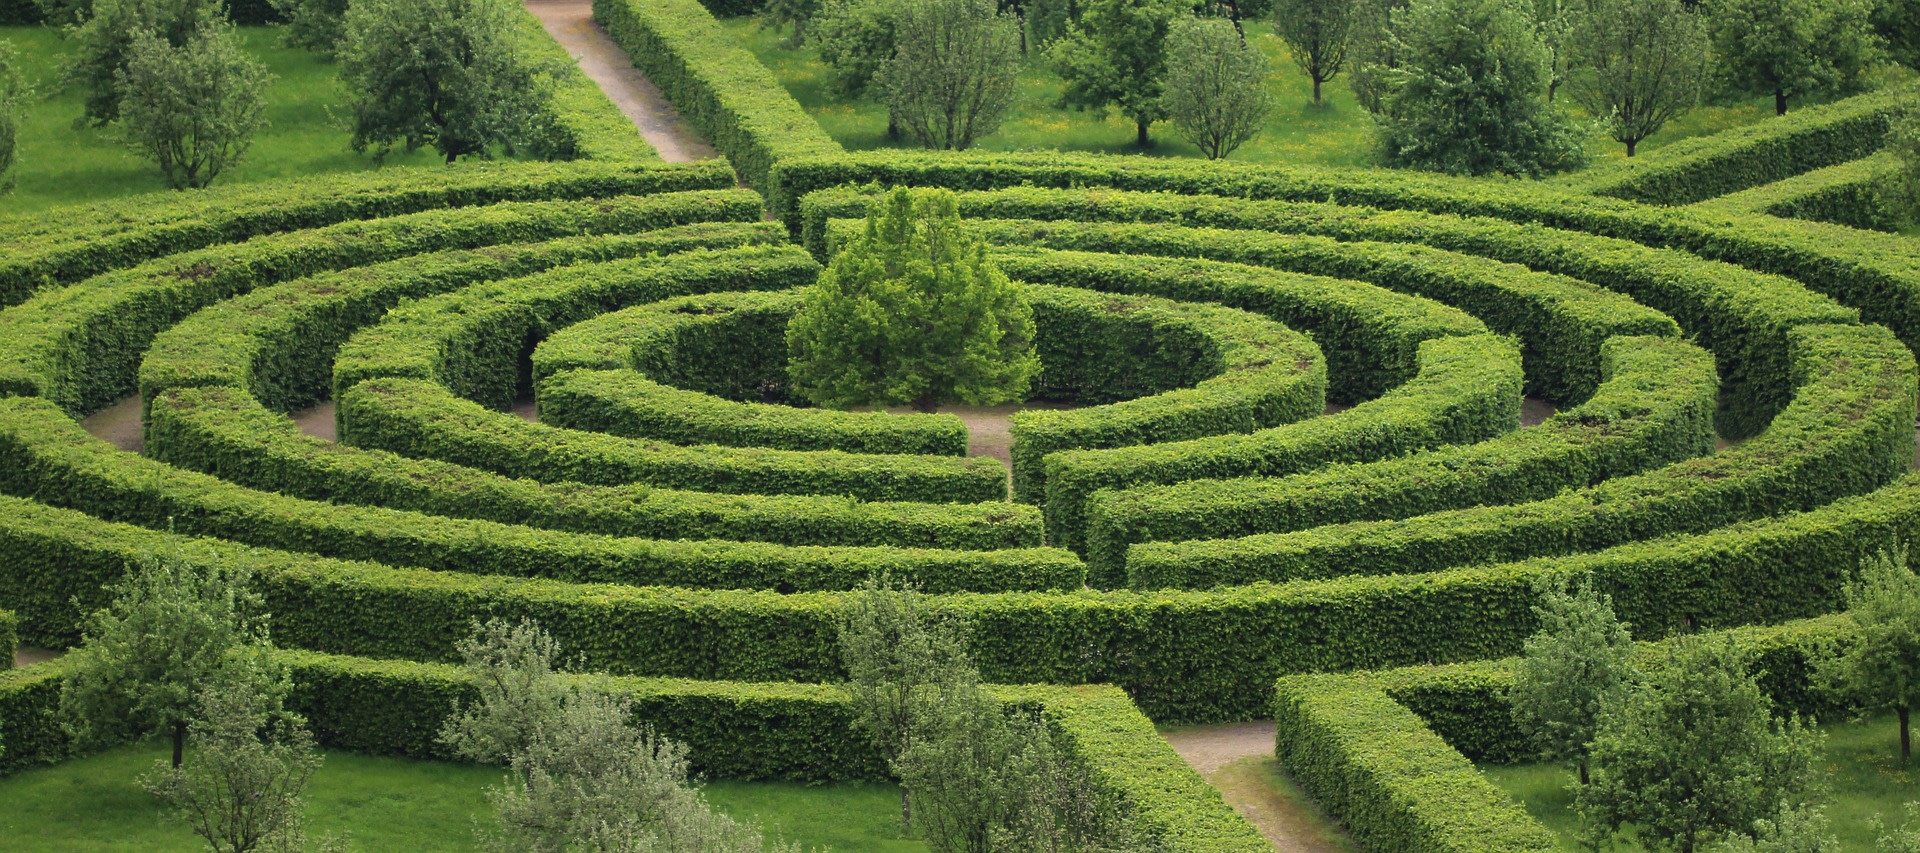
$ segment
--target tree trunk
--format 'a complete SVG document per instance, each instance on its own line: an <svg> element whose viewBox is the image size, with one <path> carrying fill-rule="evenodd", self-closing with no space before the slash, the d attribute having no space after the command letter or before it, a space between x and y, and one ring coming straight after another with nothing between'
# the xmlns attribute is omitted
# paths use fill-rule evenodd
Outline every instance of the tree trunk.
<svg viewBox="0 0 1920 853"><path fill-rule="evenodd" d="M1904 705L1897 709L1900 733L1901 756L1903 766L1909 765L1911 756L1910 723L1910 709Z"/></svg>
<svg viewBox="0 0 1920 853"><path fill-rule="evenodd" d="M183 761L184 742L187 729L187 723L183 721L176 721L173 726L172 739L172 767L176 769L181 768Z"/></svg>
<svg viewBox="0 0 1920 853"><path fill-rule="evenodd" d="M1634 156L1638 140L1627 140L1625 143L1627 156L1630 158Z"/></svg>
<svg viewBox="0 0 1920 853"><path fill-rule="evenodd" d="M1314 77L1312 82L1313 88L1313 103L1317 105L1321 104L1322 100L1322 85L1323 81L1317 77Z"/></svg>
<svg viewBox="0 0 1920 853"><path fill-rule="evenodd" d="M1144 149L1150 146L1150 142L1148 134L1148 123L1143 121L1136 121L1137 132L1136 145L1140 148Z"/></svg>
<svg viewBox="0 0 1920 853"><path fill-rule="evenodd" d="M901 137L901 132L897 117L890 114L886 134L887 139L891 141L898 141Z"/></svg>
<svg viewBox="0 0 1920 853"><path fill-rule="evenodd" d="M1587 761L1583 760L1578 763L1578 774L1579 784L1584 787L1588 785L1590 781L1589 774L1589 766Z"/></svg>
<svg viewBox="0 0 1920 853"><path fill-rule="evenodd" d="M1788 111L1787 96L1784 89L1776 89L1775 94L1776 115L1780 116L1784 116Z"/></svg>
<svg viewBox="0 0 1920 853"><path fill-rule="evenodd" d="M910 833L912 827L910 802L908 792L903 786L901 790L901 808L903 827L904 832Z"/></svg>
<svg viewBox="0 0 1920 853"><path fill-rule="evenodd" d="M1548 95L1548 100L1550 103L1554 102L1556 96L1557 90L1560 85L1560 81L1556 79L1549 82Z"/></svg>

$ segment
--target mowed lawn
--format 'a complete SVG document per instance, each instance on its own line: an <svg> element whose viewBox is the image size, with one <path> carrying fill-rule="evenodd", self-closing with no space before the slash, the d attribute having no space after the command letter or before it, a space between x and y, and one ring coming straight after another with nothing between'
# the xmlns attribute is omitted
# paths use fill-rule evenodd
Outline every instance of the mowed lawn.
<svg viewBox="0 0 1920 853"><path fill-rule="evenodd" d="M135 780L168 755L169 745L157 740L0 778L0 848L13 853L189 852L204 849L197 838ZM341 834L359 851L465 851L474 849L476 820L490 814L484 790L503 779L499 768L330 752L308 788L309 826L312 835ZM708 801L729 814L759 822L772 837L800 843L805 849L889 853L924 853L925 843L900 838L898 787L881 784L808 786L803 784L723 782L707 786Z"/></svg>
<svg viewBox="0 0 1920 853"><path fill-rule="evenodd" d="M1233 161L1274 165L1368 166L1374 164L1373 119L1355 102L1344 73L1323 86L1323 104L1311 102L1311 83L1289 58L1287 48L1264 21L1247 23L1247 35L1270 57L1275 105L1261 134L1230 155ZM1013 106L998 132L977 142L978 149L994 151L1055 150L1200 158L1200 149L1181 139L1171 126L1161 122L1152 127L1153 147L1144 152L1134 146L1135 129L1131 121L1110 110L1105 117L1055 106L1064 85L1037 54L1030 57L1020 76ZM752 18L723 19L722 25L765 64L833 138L849 148L916 147L910 140L893 142L885 138L885 106L874 100L848 100L834 92L830 74L812 47L788 48L784 32L769 31ZM1643 153L1685 138L1708 134L1774 117L1769 97L1697 108L1639 146ZM1595 128L1588 149L1594 160L1624 159L1624 149Z"/></svg>
<svg viewBox="0 0 1920 853"><path fill-rule="evenodd" d="M60 85L70 46L54 28L36 27L0 27L0 40L11 42L39 98L27 107L19 137L17 185L11 194L0 195L0 212L32 212L52 206L168 190L169 186L151 162L124 146L115 129L76 124L83 112L84 92ZM246 50L267 65L274 77L267 91L266 127L257 134L244 162L217 178L215 186L277 178L358 171L373 168L370 155L352 153L344 123L342 92L334 64L308 51L281 46L277 27L245 27L239 33ZM439 160L430 150L407 155L397 153L386 160L389 165L435 164Z"/></svg>
<svg viewBox="0 0 1920 853"><path fill-rule="evenodd" d="M1830 775L1831 796L1826 813L1844 851L1873 852L1877 837L1869 824L1877 814L1890 826L1905 820L1905 803L1920 801L1920 758L1913 767L1900 766L1896 720L1891 714L1863 721L1831 723L1821 727L1826 733L1825 749ZM1582 825L1571 807L1573 772L1550 763L1507 766L1481 765L1482 774L1526 805L1528 811L1559 835L1564 850L1581 850L1577 840Z"/></svg>

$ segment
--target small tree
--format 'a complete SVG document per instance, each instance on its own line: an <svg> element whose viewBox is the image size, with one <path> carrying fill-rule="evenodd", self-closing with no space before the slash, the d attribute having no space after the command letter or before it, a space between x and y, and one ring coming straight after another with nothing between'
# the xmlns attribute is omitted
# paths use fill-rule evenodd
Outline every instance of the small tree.
<svg viewBox="0 0 1920 853"><path fill-rule="evenodd" d="M1402 63L1384 107L1379 134L1387 164L1459 175L1503 174L1538 176L1571 168L1584 160L1581 143L1570 122L1543 100L1549 71L1547 53L1535 29L1530 7L1517 0L1419 0L1395 18L1392 36Z"/></svg>
<svg viewBox="0 0 1920 853"><path fill-rule="evenodd" d="M1534 744L1543 760L1570 763L1576 768L1582 785L1589 783L1588 747L1594 737L1597 717L1608 703L1616 701L1635 675L1630 661L1632 644L1627 625L1616 618L1610 598L1596 591L1588 579L1572 595L1557 581L1540 588L1542 604L1534 608L1542 629L1525 641L1523 655L1509 697L1515 722Z"/></svg>
<svg viewBox="0 0 1920 853"><path fill-rule="evenodd" d="M1548 55L1547 101L1553 102L1559 89L1578 65L1578 45L1576 32L1586 12L1591 10L1593 0L1538 0L1535 5L1535 17L1542 43Z"/></svg>
<svg viewBox="0 0 1920 853"><path fill-rule="evenodd" d="M495 617L483 625L475 623L472 634L457 645L468 676L479 695L477 703L457 708L441 729L439 739L457 758L484 763L505 763L526 750L539 728L556 717L567 693L552 669L558 650L556 642L533 622L510 623Z"/></svg>
<svg viewBox="0 0 1920 853"><path fill-rule="evenodd" d="M15 180L13 170L17 163L16 153L22 106L31 96L31 91L21 77L15 53L10 42L0 40L0 193L5 193L13 187Z"/></svg>
<svg viewBox="0 0 1920 853"><path fill-rule="evenodd" d="M865 232L837 254L808 293L805 304L788 325L789 372L795 392L818 405L834 407L912 403L923 411L948 400L984 405L1023 399L1037 369L1032 314L1021 290L985 257L984 244L963 234L953 194L943 190L914 193L901 188L868 218Z"/></svg>
<svg viewBox="0 0 1920 853"><path fill-rule="evenodd" d="M1360 105L1377 118L1386 116L1390 105L1389 97L1394 90L1398 71L1403 62L1398 43L1392 36L1393 18L1407 8L1407 0L1356 0L1353 9L1353 19L1346 65L1350 68L1349 85Z"/></svg>
<svg viewBox="0 0 1920 853"><path fill-rule="evenodd" d="M1684 9L1683 0L1608 0L1593 4L1577 25L1573 40L1583 65L1592 70L1575 90L1578 101L1600 119L1612 137L1626 146L1627 155L1632 158L1639 142L1660 130L1665 124L1695 106L1704 93L1712 71L1710 44L1702 16Z"/></svg>
<svg viewBox="0 0 1920 853"><path fill-rule="evenodd" d="M1920 222L1920 98L1908 104L1892 121L1886 147L1894 159L1895 167L1879 189L1880 200L1895 220L1911 224Z"/></svg>
<svg viewBox="0 0 1920 853"><path fill-rule="evenodd" d="M1273 11L1274 32L1288 45L1294 62L1312 81L1313 103L1322 104L1322 85L1340 72L1346 62L1357 13L1357 4L1351 0L1275 0Z"/></svg>
<svg viewBox="0 0 1920 853"><path fill-rule="evenodd" d="M918 829L934 853L990 853L1010 819L1022 792L1011 776L1011 764L1022 746L1022 735L1008 719L999 702L982 691L969 667L950 673L947 682L928 686L912 722L906 748L891 764L912 802L912 814Z"/></svg>
<svg viewBox="0 0 1920 853"><path fill-rule="evenodd" d="M901 0L823 0L821 11L814 19L811 36L838 92L846 97L864 97L877 91L884 69L895 53L895 29L902 6Z"/></svg>
<svg viewBox="0 0 1920 853"><path fill-rule="evenodd" d="M303 718L284 709L284 699L292 687L289 673L263 653L239 655L200 694L194 722L189 725L189 738L195 748L195 761L186 767L160 765L142 781L145 787L173 808L216 853L246 853L257 850L295 850L304 848L302 791L322 760Z"/></svg>
<svg viewBox="0 0 1920 853"><path fill-rule="evenodd" d="M1832 832L1823 808L1818 806L1782 804L1776 817L1756 821L1751 832L1732 835L1709 848L1711 853L1840 853L1840 843Z"/></svg>
<svg viewBox="0 0 1920 853"><path fill-rule="evenodd" d="M174 48L184 47L209 27L217 25L226 15L221 0L99 0L69 39L75 47L66 75L85 91L84 118L99 127L120 117L122 89L121 80L137 35L145 32Z"/></svg>
<svg viewBox="0 0 1920 853"><path fill-rule="evenodd" d="M1148 132L1150 125L1166 117L1162 97L1167 64L1167 39L1174 20L1186 14L1191 5L1181 0L1090 0L1077 30L1054 43L1050 50L1051 64L1066 84L1061 101L1065 106L1099 110L1112 106L1136 123L1136 144L1144 149L1150 144Z"/></svg>
<svg viewBox="0 0 1920 853"><path fill-rule="evenodd" d="M1218 19L1187 19L1177 20L1169 38L1169 67L1162 105L1175 128L1211 160L1223 158L1261 131L1273 102L1266 88L1268 63L1261 51L1245 42L1228 22Z"/></svg>
<svg viewBox="0 0 1920 853"><path fill-rule="evenodd" d="M1630 831L1648 848L1691 853L1702 845L1814 802L1822 784L1820 732L1796 718L1776 719L1742 652L1733 643L1684 638L1675 641L1665 661L1644 683L1601 714L1590 751L1592 783L1575 791L1575 805L1594 844Z"/></svg>
<svg viewBox="0 0 1920 853"><path fill-rule="evenodd" d="M1910 711L1920 704L1920 578L1907 568L1907 554L1903 548L1864 560L1858 578L1846 586L1847 618L1856 629L1853 640L1837 654L1823 659L1817 671L1823 681L1868 710L1893 710L1899 719L1901 763L1911 762Z"/></svg>
<svg viewBox="0 0 1920 853"><path fill-rule="evenodd" d="M919 0L903 5L895 26L895 54L884 72L891 113L924 148L965 151L979 138L995 132L1010 103L1020 64L1018 23L1010 13L997 12L995 0Z"/></svg>
<svg viewBox="0 0 1920 853"><path fill-rule="evenodd" d="M462 156L488 157L496 146L510 149L534 139L560 66L532 58L520 36L520 7L511 0L354 0L347 12L339 57L340 75L348 93L355 151L373 148L380 157L398 146L410 152L430 145L450 163Z"/></svg>
<svg viewBox="0 0 1920 853"><path fill-rule="evenodd" d="M271 78L264 66L248 57L237 45L230 24L209 24L181 47L173 46L149 32L137 33L125 68L120 72L121 120L127 145L153 159L174 189L203 188L244 157L258 128L264 125L264 91Z"/></svg>
<svg viewBox="0 0 1920 853"><path fill-rule="evenodd" d="M281 37L285 44L314 51L327 56L335 53L344 34L344 23L348 6L347 0L267 0L285 22Z"/></svg>
<svg viewBox="0 0 1920 853"><path fill-rule="evenodd" d="M63 682L61 705L71 736L80 744L110 743L163 730L171 734L173 743L172 765L181 766L187 731L203 693L216 682L231 659L267 643L259 597L249 589L251 575L243 568L191 561L176 552L141 566L113 587L110 607L91 614L84 625L82 643L67 657L68 674Z"/></svg>
<svg viewBox="0 0 1920 853"><path fill-rule="evenodd" d="M1738 91L1774 96L1777 114L1785 115L1791 98L1804 94L1852 89L1872 58L1873 50L1869 17L1871 6L1863 0L1720 0L1707 5L1714 45L1729 84Z"/></svg>

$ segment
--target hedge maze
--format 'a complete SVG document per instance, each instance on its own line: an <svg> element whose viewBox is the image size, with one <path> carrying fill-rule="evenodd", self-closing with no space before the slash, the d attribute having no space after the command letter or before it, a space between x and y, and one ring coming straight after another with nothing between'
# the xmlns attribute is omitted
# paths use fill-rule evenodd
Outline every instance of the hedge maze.
<svg viewBox="0 0 1920 853"><path fill-rule="evenodd" d="M833 624L847 591L877 572L913 581L971 621L973 657L1009 702L1042 709L1075 758L1175 851L1256 851L1267 843L1155 735L1152 724L1278 718L1285 766L1366 844L1377 850L1548 850L1554 841L1460 757L1514 757L1498 688L1532 623L1536 580L1589 574L1645 640L1691 629L1736 630L1768 654L1776 694L1805 706L1803 649L1832 632L1842 580L1862 556L1920 533L1920 475L1914 474L1920 246L1850 215L1890 101L1876 94L1547 185L1475 182L1404 173L1312 171L1097 156L841 152L696 3L601 0L597 16L729 161L685 166L589 159L254 185L5 223L0 315L0 642L64 648L106 584L155 553L252 566L271 604L273 638L296 669L299 703L325 744L376 753L439 756L432 734L462 684L454 646L477 616L535 617L585 669L609 674L715 778L874 779L885 769L849 732ZM785 399L783 329L834 247L888 185L948 186L993 260L1031 289L1043 368L1033 396L1074 406L1015 415L1011 463L971 456L957 417L806 410ZM57 662L0 675L1 772L60 758ZM85 432L78 419L137 394L145 451L129 453ZM287 415L332 400L338 441L305 435ZM1520 427L1523 394L1558 407L1542 425ZM531 393L538 423L507 410Z"/></svg>

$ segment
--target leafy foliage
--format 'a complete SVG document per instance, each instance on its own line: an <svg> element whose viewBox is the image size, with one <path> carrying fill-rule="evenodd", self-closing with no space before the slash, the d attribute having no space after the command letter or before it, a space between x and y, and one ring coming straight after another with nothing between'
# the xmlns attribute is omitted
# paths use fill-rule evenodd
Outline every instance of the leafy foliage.
<svg viewBox="0 0 1920 853"><path fill-rule="evenodd" d="M1826 683L1867 710L1893 710L1899 718L1902 763L1911 761L1910 713L1920 702L1920 576L1909 570L1905 547L1864 560L1858 578L1846 587L1847 618L1857 629L1857 634L1832 657L1823 662L1819 672Z"/></svg>
<svg viewBox="0 0 1920 853"><path fill-rule="evenodd" d="M1887 828L1878 815L1874 820L1874 825L1880 834L1877 844L1878 853L1920 853L1920 803L1907 803L1905 821L1896 827Z"/></svg>
<svg viewBox="0 0 1920 853"><path fill-rule="evenodd" d="M1352 69L1349 75L1349 86L1362 108L1377 116L1384 115L1393 107L1389 97L1395 86L1396 72L1404 63L1404 52L1393 36L1393 19L1409 6L1408 0L1355 0L1352 9L1353 19L1350 32L1347 65Z"/></svg>
<svg viewBox="0 0 1920 853"><path fill-rule="evenodd" d="M540 728L557 716L566 695L552 668L559 647L550 635L529 620L513 623L496 618L474 625L472 633L455 646L478 695L476 702L456 709L442 727L439 739L456 758L483 763L507 763L527 750Z"/></svg>
<svg viewBox="0 0 1920 853"><path fill-rule="evenodd" d="M85 91L84 118L96 125L104 125L120 117L122 90L121 79L139 34L145 33L173 47L183 47L222 18L226 10L220 0L97 0L90 14L69 37L75 47L66 75Z"/></svg>
<svg viewBox="0 0 1920 853"><path fill-rule="evenodd" d="M997 11L995 0L929 0L902 4L895 24L894 53L882 72L894 119L927 149L964 150L996 130L1010 104L1021 61L1017 19L1009 12Z"/></svg>
<svg viewBox="0 0 1920 853"><path fill-rule="evenodd" d="M1312 82L1314 103L1321 103L1322 85L1339 74L1348 60L1353 33L1361 13L1360 4L1346 0L1276 0L1272 15L1275 32L1288 46L1295 63Z"/></svg>
<svg viewBox="0 0 1920 853"><path fill-rule="evenodd" d="M264 66L241 51L231 25L207 22L182 45L172 45L146 30L136 33L124 67L118 74L121 120L128 145L152 158L175 189L204 187L245 156L256 130L264 125L265 91L271 79Z"/></svg>
<svg viewBox="0 0 1920 853"><path fill-rule="evenodd" d="M1706 90L1713 69L1707 29L1702 15L1689 10L1684 0L1609 0L1590 4L1573 25L1567 47L1589 73L1581 77L1575 88L1576 99L1603 123L1612 137L1625 145L1630 158L1639 142L1659 131L1668 122L1695 106Z"/></svg>
<svg viewBox="0 0 1920 853"><path fill-rule="evenodd" d="M345 33L345 20L349 3L344 0L267 0L272 7L286 23L282 36L286 44L330 55L336 50Z"/></svg>
<svg viewBox="0 0 1920 853"><path fill-rule="evenodd" d="M820 12L815 17L812 38L823 61L828 66L834 86L842 94L849 97L862 97L876 92L889 62L895 54L895 30L903 8L901 0L823 0Z"/></svg>
<svg viewBox="0 0 1920 853"><path fill-rule="evenodd" d="M1783 804L1775 817L1756 820L1750 831L1737 833L1709 847L1710 853L1840 853L1840 843L1833 834L1823 808L1817 805L1801 805Z"/></svg>
<svg viewBox="0 0 1920 853"><path fill-rule="evenodd" d="M11 189L15 179L11 172L17 164L18 135L22 118L22 108L33 93L19 71L17 58L10 42L0 41L0 195Z"/></svg>
<svg viewBox="0 0 1920 853"><path fill-rule="evenodd" d="M1222 19L1177 19L1168 38L1168 71L1161 105L1179 133L1200 148L1209 160L1221 159L1260 132L1273 105L1265 84L1269 66L1263 52L1246 42L1230 23Z"/></svg>
<svg viewBox="0 0 1920 853"><path fill-rule="evenodd" d="M1541 631L1526 641L1509 696L1516 725L1534 744L1543 760L1573 763L1585 783L1588 776L1588 752L1602 710L1619 697L1636 675L1630 660L1633 645L1626 626L1614 614L1610 597L1597 591L1589 577L1570 595L1559 578L1541 585L1541 604L1533 608L1541 623Z"/></svg>
<svg viewBox="0 0 1920 853"><path fill-rule="evenodd" d="M1725 0L1706 5L1714 47L1727 83L1737 91L1774 96L1777 114L1785 115L1791 97L1854 88L1875 52L1869 19L1871 4L1860 0Z"/></svg>
<svg viewBox="0 0 1920 853"><path fill-rule="evenodd" d="M1147 147L1149 125L1167 117L1162 99L1167 68L1167 40L1174 21L1187 12L1188 4L1179 0L1090 0L1077 29L1055 42L1048 52L1054 69L1066 81L1061 104L1083 109L1103 110L1111 105L1136 124L1136 144Z"/></svg>
<svg viewBox="0 0 1920 853"><path fill-rule="evenodd" d="M820 277L788 327L789 372L796 394L822 406L893 405L910 402L923 409L943 401L989 404L1023 399L1039 365L1033 353L1033 315L1019 288L986 259L983 245L963 235L952 194L944 191L914 192L901 188L867 220L866 232L840 252Z"/></svg>
<svg viewBox="0 0 1920 853"><path fill-rule="evenodd" d="M1879 191L1880 200L1897 221L1912 223L1920 222L1920 97L1915 97L1892 121L1885 146L1895 160L1896 168L1885 180Z"/></svg>

